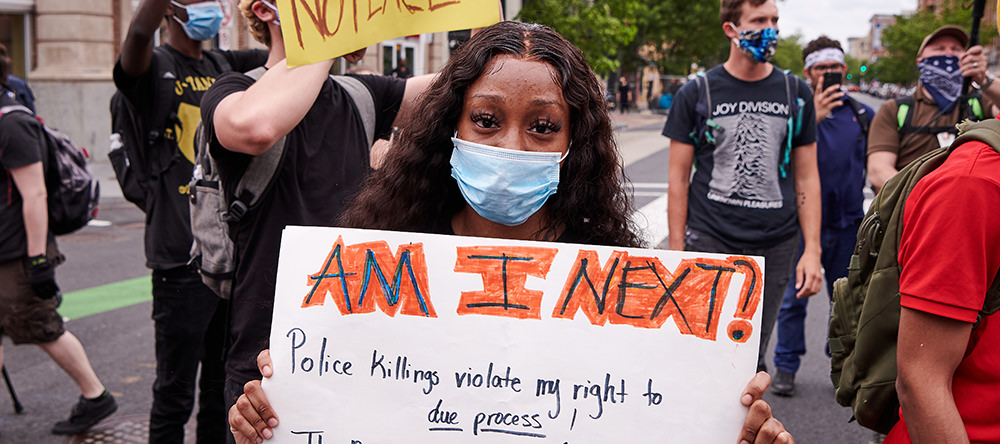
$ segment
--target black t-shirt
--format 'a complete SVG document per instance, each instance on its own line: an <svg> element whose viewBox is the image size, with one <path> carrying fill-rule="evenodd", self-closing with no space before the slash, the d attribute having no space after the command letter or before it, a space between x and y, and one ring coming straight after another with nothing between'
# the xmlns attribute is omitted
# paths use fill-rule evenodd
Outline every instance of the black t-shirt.
<svg viewBox="0 0 1000 444"><path fill-rule="evenodd" d="M203 95L225 69L205 53L200 60L188 57L166 44L154 51L149 68L139 77L131 77L124 73L119 59L114 69L114 84L128 99L144 119L147 130L163 129L163 136L153 149L160 151L147 156L156 159L156 169L170 166L151 186L151 204L146 212L145 249L148 267L155 269L168 269L184 265L189 261L192 238L190 226L188 184L191 178L194 160L194 134L201 115L200 106ZM266 51L255 50L241 51L212 51L224 56L233 71L244 72L263 65L267 57ZM168 102L157 99L165 85L173 92ZM167 122L154 122L148 121L159 115L167 116Z"/></svg>
<svg viewBox="0 0 1000 444"><path fill-rule="evenodd" d="M358 191L364 178L370 170L369 153L364 126L348 93L332 80L327 78L316 101L302 120L286 137L284 157L269 190L233 231L237 261L231 307L230 347L226 362L227 372L249 379L259 377L255 356L268 345L281 232L286 225L335 226L348 199ZM216 160L227 200L231 201L237 184L252 156L227 150L219 144L211 124L216 107L226 96L250 88L254 80L238 72L221 76L205 96L203 103L203 119L207 133L212 139L211 154ZM384 76L355 76L371 90L376 112L376 136L388 133L402 101L405 81Z"/></svg>
<svg viewBox="0 0 1000 444"><path fill-rule="evenodd" d="M24 224L22 207L23 201L13 181L10 171L46 160L47 153L44 138L44 128L34 116L23 112L10 112L0 116L0 183L0 263L27 256L27 236ZM20 105L9 91L0 86L0 108Z"/></svg>
<svg viewBox="0 0 1000 444"><path fill-rule="evenodd" d="M771 245L795 235L798 229L797 207L795 201L794 148L815 142L815 111L811 92L807 84L795 77L786 78L783 72L775 68L769 76L759 81L749 82L735 78L720 65L706 74L710 90L711 119L721 128L714 132L715 143L699 147L691 136L699 117L696 111L697 102L705 99L697 80L692 80L679 90L662 134L673 140L696 146L693 173L689 190L687 227L706 233L736 249L757 248ZM795 117L799 131L791 140L792 152L782 175L781 166L787 144L789 110L798 107L802 114ZM790 102L800 98L800 106L792 107Z"/></svg>

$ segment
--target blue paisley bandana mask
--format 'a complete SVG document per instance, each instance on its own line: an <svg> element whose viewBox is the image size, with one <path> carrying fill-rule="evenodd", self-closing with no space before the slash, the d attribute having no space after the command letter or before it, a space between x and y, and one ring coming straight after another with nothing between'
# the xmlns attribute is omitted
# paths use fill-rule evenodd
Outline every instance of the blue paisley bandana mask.
<svg viewBox="0 0 1000 444"><path fill-rule="evenodd" d="M950 55L928 57L919 62L917 66L920 72L920 83L937 104L940 111L945 114L950 113L958 101L961 91L963 80L959 65L959 57Z"/></svg>
<svg viewBox="0 0 1000 444"><path fill-rule="evenodd" d="M778 40L778 30L775 28L767 28L759 30L747 30L739 31L738 45L742 52L746 54L754 60L760 63L766 63L772 58L775 53Z"/></svg>

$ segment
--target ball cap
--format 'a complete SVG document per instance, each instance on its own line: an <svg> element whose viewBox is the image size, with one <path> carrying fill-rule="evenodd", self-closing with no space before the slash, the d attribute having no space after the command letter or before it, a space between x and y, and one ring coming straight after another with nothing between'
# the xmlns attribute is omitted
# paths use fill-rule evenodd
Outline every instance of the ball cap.
<svg viewBox="0 0 1000 444"><path fill-rule="evenodd" d="M926 46L932 41L943 36L950 36L958 40L963 47L968 47L970 39L969 34L961 27L951 25L947 25L939 28L925 37L918 50L917 54L918 58Z"/></svg>

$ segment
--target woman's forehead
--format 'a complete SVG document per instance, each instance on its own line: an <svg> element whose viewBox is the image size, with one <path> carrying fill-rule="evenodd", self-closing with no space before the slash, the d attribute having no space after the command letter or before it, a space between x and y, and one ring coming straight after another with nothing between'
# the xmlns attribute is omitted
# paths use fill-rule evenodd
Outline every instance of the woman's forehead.
<svg viewBox="0 0 1000 444"><path fill-rule="evenodd" d="M486 65L482 73L475 83L481 83L485 81L496 81L507 82L512 86L518 83L550 83L559 87L557 70L551 65L542 61L509 54L504 54L493 57Z"/></svg>

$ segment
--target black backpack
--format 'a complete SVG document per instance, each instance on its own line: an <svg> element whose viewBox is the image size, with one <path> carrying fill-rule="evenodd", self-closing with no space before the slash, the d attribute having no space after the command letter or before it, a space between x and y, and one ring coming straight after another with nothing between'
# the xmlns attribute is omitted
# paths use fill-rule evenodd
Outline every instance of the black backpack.
<svg viewBox="0 0 1000 444"><path fill-rule="evenodd" d="M175 149L156 149L166 142L164 135L168 129L181 123L171 106L154 106L153 114L144 119L125 95L116 90L110 101L110 109L112 121L112 130L108 155L124 198L136 205L145 212L149 203L149 193L153 182L157 181L174 163L180 160L181 154ZM177 73L177 69L169 64L162 64L154 75L156 81L155 104L172 104L176 97L173 82L161 80ZM221 72L229 72L231 68L227 60L222 54L215 51L206 51L202 53L219 68ZM159 60L173 60L172 56L166 54L167 49L161 46L153 48L154 54L160 54Z"/></svg>
<svg viewBox="0 0 1000 444"><path fill-rule="evenodd" d="M47 200L49 230L56 235L68 234L83 227L96 216L99 196L99 185L90 172L85 151L75 146L69 138L57 130L45 126L31 110L21 105L11 105L0 108L0 116L13 112L23 112L35 117L43 128L48 162L44 165Z"/></svg>

